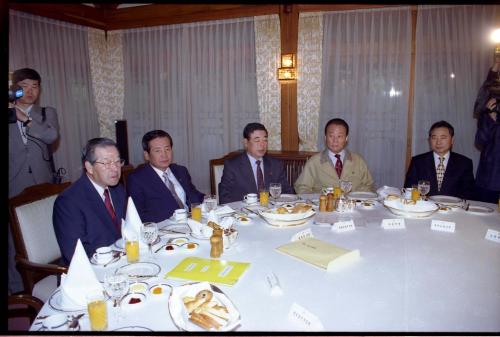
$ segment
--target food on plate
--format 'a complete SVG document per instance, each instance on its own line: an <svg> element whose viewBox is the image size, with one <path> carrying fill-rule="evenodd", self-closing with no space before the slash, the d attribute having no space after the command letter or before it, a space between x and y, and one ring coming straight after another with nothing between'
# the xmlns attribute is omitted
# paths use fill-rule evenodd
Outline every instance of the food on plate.
<svg viewBox="0 0 500 337"><path fill-rule="evenodd" d="M173 251L175 249L173 245L166 245L165 248L165 250L169 251Z"/></svg>
<svg viewBox="0 0 500 337"><path fill-rule="evenodd" d="M292 209L291 213L304 213L308 211L312 208L312 206L307 204L296 204Z"/></svg>
<svg viewBox="0 0 500 337"><path fill-rule="evenodd" d="M188 243L187 246L188 249L192 249L196 248L196 244L194 243Z"/></svg>
<svg viewBox="0 0 500 337"><path fill-rule="evenodd" d="M162 294L163 290L162 288L158 286L158 287L153 288L152 293L156 295L161 294Z"/></svg>
<svg viewBox="0 0 500 337"><path fill-rule="evenodd" d="M391 194L389 194L388 196L387 194L386 200L396 200L400 199L400 196L395 195Z"/></svg>
<svg viewBox="0 0 500 337"><path fill-rule="evenodd" d="M280 208L276 209L276 213L279 214L288 214L288 210L284 207L278 207Z"/></svg>
<svg viewBox="0 0 500 337"><path fill-rule="evenodd" d="M212 292L209 290L201 290L194 298L189 296L184 297L183 300L185 306L189 314L189 320L195 324L203 328L208 330L212 328L219 330L222 326L226 324L229 319L229 314L228 310L225 306L218 303L215 299Z"/></svg>
<svg viewBox="0 0 500 337"><path fill-rule="evenodd" d="M131 304L136 304L142 302L142 300L140 298L136 297L131 297L128 303Z"/></svg>

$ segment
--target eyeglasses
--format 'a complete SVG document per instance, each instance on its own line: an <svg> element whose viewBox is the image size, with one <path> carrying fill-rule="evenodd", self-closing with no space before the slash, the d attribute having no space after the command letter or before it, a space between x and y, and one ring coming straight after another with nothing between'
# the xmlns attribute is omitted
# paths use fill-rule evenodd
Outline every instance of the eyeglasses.
<svg viewBox="0 0 500 337"><path fill-rule="evenodd" d="M119 159L115 161L107 161L105 162L95 161L94 164L99 164L103 165L106 169L110 169L112 167L110 166L121 167L124 165L125 161L124 159Z"/></svg>

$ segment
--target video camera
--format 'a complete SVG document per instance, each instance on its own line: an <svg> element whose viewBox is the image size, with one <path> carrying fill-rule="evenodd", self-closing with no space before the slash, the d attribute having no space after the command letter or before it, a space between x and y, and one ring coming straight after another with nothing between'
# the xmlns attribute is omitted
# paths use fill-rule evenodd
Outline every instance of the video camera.
<svg viewBox="0 0 500 337"><path fill-rule="evenodd" d="M11 103L22 97L23 97L24 93L23 89L19 86L17 85L13 85L9 87L8 93L8 97L9 103ZM8 108L8 113L9 123L16 123L17 121L16 113L15 108Z"/></svg>

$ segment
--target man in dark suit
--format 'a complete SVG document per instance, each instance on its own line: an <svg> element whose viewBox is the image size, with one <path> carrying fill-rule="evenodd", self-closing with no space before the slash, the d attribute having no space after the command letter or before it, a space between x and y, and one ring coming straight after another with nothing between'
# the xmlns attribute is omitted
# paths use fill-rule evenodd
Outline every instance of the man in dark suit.
<svg viewBox="0 0 500 337"><path fill-rule="evenodd" d="M119 182L124 161L120 157L119 151L115 142L107 138L94 138L87 142L82 159L85 169L81 177L59 195L54 203L53 221L56 237L65 263L69 265L79 238L89 258L97 248L111 245L121 237L121 219L125 217L127 196L124 188Z"/></svg>
<svg viewBox="0 0 500 337"><path fill-rule="evenodd" d="M198 191L191 181L190 175L186 167L172 163L173 155L173 144L171 136L166 132L162 130L154 130L145 134L142 139L142 144L145 158L149 163L137 169L128 176L127 183L127 189L134 202L140 217L143 222L160 222L170 217L176 209L183 208L188 210L193 203L202 203L204 194Z"/></svg>
<svg viewBox="0 0 500 337"><path fill-rule="evenodd" d="M295 193L288 182L284 165L281 160L266 155L268 140L267 141L268 134L266 128L261 123L250 123L244 128L243 135L243 141L246 151L239 155L224 162L223 174L219 186L219 203L222 204L237 201L241 201L246 194L251 193L257 193L262 189L269 189L270 183L281 183L283 193Z"/></svg>
<svg viewBox="0 0 500 337"><path fill-rule="evenodd" d="M468 199L472 197L474 188L473 165L472 160L460 154L451 151L454 138L454 129L447 121L440 121L433 124L429 131L429 143L432 151L427 152L416 156L412 158L405 180L404 187L410 187L413 185L417 185L419 180L428 180L430 183L430 191L428 195L445 195Z"/></svg>

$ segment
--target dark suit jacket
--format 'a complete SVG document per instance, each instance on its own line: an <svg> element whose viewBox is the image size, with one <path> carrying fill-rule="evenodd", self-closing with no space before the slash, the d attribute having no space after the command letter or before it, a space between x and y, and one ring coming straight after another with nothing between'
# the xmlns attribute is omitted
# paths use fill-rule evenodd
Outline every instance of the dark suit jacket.
<svg viewBox="0 0 500 337"><path fill-rule="evenodd" d="M219 184L219 203L223 204L236 201L241 201L246 194L251 193L258 193L257 187L251 164L246 152L245 152L231 159L225 160L222 178ZM284 165L281 160L266 155L263 157L264 173L264 182L267 189L271 183L281 183L282 187L282 193L294 193L293 189L288 182Z"/></svg>
<svg viewBox="0 0 500 337"><path fill-rule="evenodd" d="M414 184L418 184L418 180L429 180L431 187L428 195L446 195L469 199L472 197L474 186L473 165L472 160L458 153L451 152L446 168L440 192L437 189L437 181L436 170L432 151L418 155L412 158L406 177L404 187L410 187Z"/></svg>
<svg viewBox="0 0 500 337"><path fill-rule="evenodd" d="M178 205L172 194L163 181L154 170L149 163L129 174L127 181L127 189L134 202L140 217L143 222L160 222L171 217L173 213L178 207ZM181 185L185 192L187 205L189 206L193 203L202 203L204 194L198 191L191 181L190 175L186 167L172 163L169 167L174 175Z"/></svg>
<svg viewBox="0 0 500 337"><path fill-rule="evenodd" d="M56 198L53 213L53 223L56 236L63 258L63 262L67 264L71 261L76 245L78 239L80 239L86 252L90 258L97 248L104 246L108 246L112 244L121 237L121 233L117 229L110 216L102 199L86 174L84 173L81 177L67 188ZM109 187L110 194L117 218L120 219L125 218L127 197L126 192L122 185L119 184L114 187Z"/></svg>

